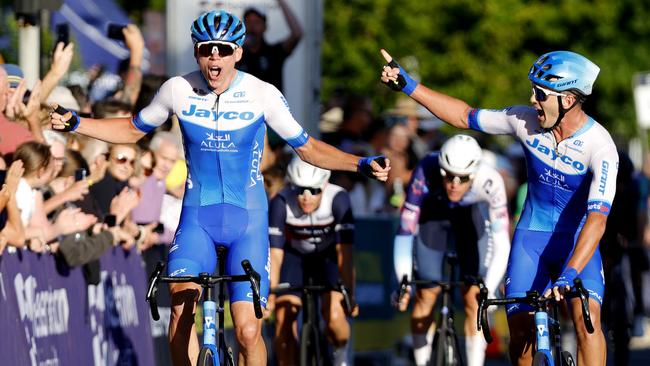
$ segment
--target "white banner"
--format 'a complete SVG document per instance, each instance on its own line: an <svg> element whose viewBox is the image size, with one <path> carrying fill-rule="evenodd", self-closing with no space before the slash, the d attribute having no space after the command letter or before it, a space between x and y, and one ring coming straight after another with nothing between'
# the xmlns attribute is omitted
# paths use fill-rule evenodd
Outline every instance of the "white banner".
<svg viewBox="0 0 650 366"><path fill-rule="evenodd" d="M637 120L640 127L646 129L650 128L650 71L645 73L635 74L633 83L634 87L634 97Z"/></svg>

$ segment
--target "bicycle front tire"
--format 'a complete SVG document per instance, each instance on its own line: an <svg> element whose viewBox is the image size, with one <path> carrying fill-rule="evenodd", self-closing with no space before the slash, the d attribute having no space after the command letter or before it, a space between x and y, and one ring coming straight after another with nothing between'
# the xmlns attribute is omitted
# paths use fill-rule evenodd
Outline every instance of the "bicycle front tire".
<svg viewBox="0 0 650 366"><path fill-rule="evenodd" d="M561 354L561 366L575 366L575 363L573 357L570 352L566 351L562 351Z"/></svg>
<svg viewBox="0 0 650 366"><path fill-rule="evenodd" d="M547 356L547 355L541 352L537 352L534 357L532 365L535 366L550 366L550 361Z"/></svg>
<svg viewBox="0 0 650 366"><path fill-rule="evenodd" d="M435 361L433 364L437 366L457 366L462 365L456 340L453 332L439 330L436 335L433 346L433 350L435 357Z"/></svg>
<svg viewBox="0 0 650 366"><path fill-rule="evenodd" d="M216 364L215 361L215 357L211 349L209 348L202 348L200 352L198 361L197 366L213 366Z"/></svg>
<svg viewBox="0 0 650 366"><path fill-rule="evenodd" d="M311 322L302 325L300 348L300 366L321 366L321 356L320 345L318 337L318 331Z"/></svg>

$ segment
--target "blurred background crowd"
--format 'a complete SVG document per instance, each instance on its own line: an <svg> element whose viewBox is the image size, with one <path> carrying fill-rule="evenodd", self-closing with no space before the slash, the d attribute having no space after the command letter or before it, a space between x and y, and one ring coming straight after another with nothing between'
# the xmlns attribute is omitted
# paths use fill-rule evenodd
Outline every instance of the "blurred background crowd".
<svg viewBox="0 0 650 366"><path fill-rule="evenodd" d="M16 28L4 26L0 35L0 167L0 254L25 250L59 256L70 267L82 266L88 283L99 282L99 257L108 249L119 245L125 250L146 253L150 248L170 244L178 221L187 173L179 124L175 117L134 145L115 145L77 135L54 132L49 127L49 114L54 103L85 116L100 118L133 115L150 102L159 86L170 76L147 64L146 49L157 46L144 40L157 37L143 35L141 28L148 7L164 7L157 2L121 2L137 21L122 26L120 45L129 53L114 69L100 63L82 66L79 48L72 33L67 40L57 38L57 27L42 23L42 32L48 34L49 44L42 47L43 66L37 81L26 79L15 50L21 47L15 36L18 29L29 26L30 18L16 13L11 2L3 1L0 15ZM628 90L624 109L604 100L618 91L614 77L628 77L621 82L629 89L632 64L626 62L624 70L607 67L613 62L592 48L582 35L565 45L565 33L549 36L550 28L539 32L536 44L530 39L513 41L487 23L484 28L500 44L511 42L528 45L516 59L510 59L518 85L508 79L481 81L485 75L476 75L477 60L471 54L460 51L457 60L466 60L467 77L447 58L442 59L450 74L443 75L435 60L416 56L414 39L442 54L455 46L446 43L437 45L418 32L402 46L390 34L378 35L375 44L360 40L357 51L348 49L355 36L375 35L389 16L379 11L395 3L384 0L371 9L364 8L363 2L326 1L324 6L323 85L319 121L307 121L318 128L321 139L348 152L365 156L384 154L390 159L392 168L388 182L371 181L358 174L334 173L330 181L349 190L355 217L397 216L405 197L404 191L417 162L456 132L409 98L374 92L382 86L362 88L367 80L367 69L378 76L382 61L377 53L383 39L394 54L415 55L402 63L425 81L440 80L441 87L486 107L503 107L490 104L505 87L512 95L527 89L526 68L518 66L520 58L530 62L539 49L557 45L573 46L603 63L602 84L589 112L606 126L618 142L620 159L616 197L601 246L608 292L626 288L629 319L621 323L619 310L603 311L611 332L618 331L621 342L648 343L648 279L650 155L633 146L647 146L645 133L637 134ZM249 31L243 59L239 67L283 88L283 64L300 43L305 29L284 0L277 0L265 5L282 12L289 32L276 43L267 44L264 35L267 9L255 6L243 15ZM484 149L484 160L500 171L506 184L513 224L516 220L525 196L525 171L523 150L511 140L475 135ZM285 185L285 170L293 152L269 129L262 170L269 199ZM465 17L452 25L438 25L437 33L448 32L451 39L463 40L461 33L479 31L466 24L475 18L499 9L481 8L473 2L458 1L446 6L437 1L433 6L441 14L457 14L466 7ZM621 32L649 35L648 23L639 24L638 11L649 16L650 9L633 11L641 3L622 1L616 15L631 14ZM561 10L583 17L573 23L551 23L559 27L568 26L568 33L581 33L579 26L589 26L596 15L579 4L571 11L563 1ZM605 18L596 37L605 42L619 20L608 21L604 11L597 13ZM643 59L647 68L649 53L628 44L630 53L618 54L617 58ZM349 19L348 12L359 13L361 8L370 12L369 17L383 20L372 26L367 19ZM356 66L353 58L334 59L338 53L363 54L365 67ZM420 5L410 3L391 11L419 13ZM505 102L527 103L529 90ZM466 78L478 85L469 93L467 84L449 78ZM396 14L398 26L411 24L408 16ZM328 35L328 30L336 31L347 18L349 30ZM540 5L541 16L550 18L549 9ZM485 66L484 74L498 73L493 66ZM498 57L487 51L485 63ZM620 112L624 120L608 117ZM537 22L530 20L531 30L537 29ZM509 64L498 59L493 65ZM532 8L519 14L535 13ZM627 33L619 39L629 40ZM618 296L610 293L606 300Z"/></svg>

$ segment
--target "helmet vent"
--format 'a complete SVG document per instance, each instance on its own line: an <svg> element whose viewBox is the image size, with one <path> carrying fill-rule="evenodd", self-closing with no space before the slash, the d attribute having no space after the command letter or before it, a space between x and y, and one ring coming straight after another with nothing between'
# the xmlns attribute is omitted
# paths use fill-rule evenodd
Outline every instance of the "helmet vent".
<svg viewBox="0 0 650 366"><path fill-rule="evenodd" d="M562 77L560 76L549 74L547 74L543 79L546 81L556 81L560 79L562 79Z"/></svg>
<svg viewBox="0 0 650 366"><path fill-rule="evenodd" d="M547 64L543 66L542 67L543 70L548 70L552 68L552 65L551 64Z"/></svg>
<svg viewBox="0 0 650 366"><path fill-rule="evenodd" d="M543 64L548 60L549 56L545 56L547 57L540 58L536 63L536 64L541 65Z"/></svg>

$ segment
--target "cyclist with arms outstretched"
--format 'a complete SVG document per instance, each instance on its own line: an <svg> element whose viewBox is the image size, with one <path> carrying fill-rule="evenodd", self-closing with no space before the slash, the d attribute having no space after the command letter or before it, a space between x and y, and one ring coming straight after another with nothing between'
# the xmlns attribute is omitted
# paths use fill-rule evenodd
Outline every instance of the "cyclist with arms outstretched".
<svg viewBox="0 0 650 366"><path fill-rule="evenodd" d="M178 118L183 136L188 173L180 222L170 249L167 273L171 276L196 275L201 272L213 273L216 266L216 245L228 247L226 274L243 274L240 262L246 258L262 276L261 290L264 304L268 294L269 261L267 201L259 168L262 157L266 124L274 129L304 160L325 168L362 172L371 177L382 180L387 178L389 167L382 168L373 158L360 158L340 151L309 136L291 115L286 101L276 87L235 69L235 64L242 56L242 46L245 36L245 26L236 16L224 11L211 11L201 15L191 24L191 37L199 70L166 80L151 103L132 118L97 119L79 118L71 112L51 114L51 124L55 130L71 131L115 143L132 143L162 124L174 113ZM194 284L178 283L170 286L172 306L169 337L174 365L192 365L200 352L194 324L194 314L201 287ZM241 282L229 284L232 316L239 348L239 364L260 365L266 363L266 350L261 335L261 320L255 318L249 284Z"/></svg>
<svg viewBox="0 0 650 366"><path fill-rule="evenodd" d="M444 256L449 244L453 243L457 254L461 278L466 284L462 289L465 312L464 332L468 366L483 365L486 343L482 335L476 330L477 296L479 292L477 281L482 278L493 295L505 274L510 244L507 200L503 178L493 167L481 162L482 150L474 138L466 135L455 135L445 142L440 151L430 153L420 161L413 174L407 190L407 197L401 212L399 230L394 242L394 261L398 282L405 276L416 280L443 281ZM434 320L434 307L441 287L417 285L411 319L415 365L427 365L431 355L433 335L431 327ZM398 306L401 311L405 311L411 294L407 291Z"/></svg>
<svg viewBox="0 0 650 366"><path fill-rule="evenodd" d="M306 285L305 280L311 278L314 285L335 286L341 281L347 289L353 309L343 309L344 298L340 292L330 291L323 294L320 301L327 338L333 346L334 366L348 365L347 346L350 335L350 326L345 315L357 316L358 310L354 300L354 280L353 255L354 223L349 194L342 187L328 183L330 172L311 165L296 157L291 160L287 170L288 184L270 201L269 220L269 230L271 249L271 286L275 287L279 283L288 283L293 286ZM276 352L279 366L299 364L299 352L297 340L297 317L302 305L299 291L269 297L269 308L275 305L276 317Z"/></svg>
<svg viewBox="0 0 650 366"><path fill-rule="evenodd" d="M380 50L387 63L381 72L381 80L391 88L405 92L442 120L458 128L468 128L492 134L509 134L518 139L524 150L527 162L528 188L524 209L514 235L506 276L506 297L524 296L527 290L537 290L560 300L578 276L590 293L589 306L595 332L589 335L583 322L579 299L572 299L571 311L578 341L578 364L591 365L604 365L606 357L605 341L600 324L600 312L604 287L601 259L598 249L615 192L618 158L615 144L606 129L583 111L582 104L591 92L600 68L586 58L570 51L557 51L544 54L534 62L527 76L532 84L531 106L514 106L499 110L475 109L460 100L432 90L412 79L392 58L385 50ZM530 365L535 338L533 317L530 308L519 305L510 305L507 310L510 333L510 353L512 361L521 365Z"/></svg>

